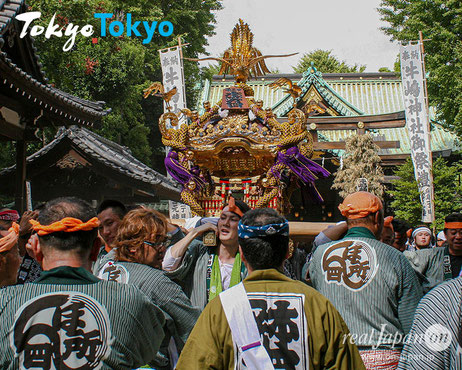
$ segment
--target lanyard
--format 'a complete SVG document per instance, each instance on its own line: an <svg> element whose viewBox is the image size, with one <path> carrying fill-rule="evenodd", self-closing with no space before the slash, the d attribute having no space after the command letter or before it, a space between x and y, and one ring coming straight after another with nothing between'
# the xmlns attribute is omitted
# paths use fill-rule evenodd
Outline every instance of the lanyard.
<svg viewBox="0 0 462 370"><path fill-rule="evenodd" d="M215 257L218 258L218 255L212 253L209 257L207 265L206 274L206 301L208 302L210 295L210 288L212 273ZM243 262L241 262L240 271L240 277L239 281L241 281L245 271L245 266ZM230 287L232 286L230 282ZM221 280L220 283L221 285Z"/></svg>
<svg viewBox="0 0 462 370"><path fill-rule="evenodd" d="M215 254L210 254L207 265L206 274L206 285L207 289L206 290L206 300L208 303L208 299L210 290L210 286L211 276L214 258Z"/></svg>
<svg viewBox="0 0 462 370"><path fill-rule="evenodd" d="M453 279L452 275L451 260L450 262L449 248L450 247L446 246L444 252L443 262L444 270L444 281L449 280Z"/></svg>

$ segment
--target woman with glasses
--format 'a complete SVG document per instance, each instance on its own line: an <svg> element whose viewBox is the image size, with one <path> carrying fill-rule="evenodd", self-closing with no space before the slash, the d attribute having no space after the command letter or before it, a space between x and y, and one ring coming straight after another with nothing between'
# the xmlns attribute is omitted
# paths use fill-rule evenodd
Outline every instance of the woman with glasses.
<svg viewBox="0 0 462 370"><path fill-rule="evenodd" d="M163 369L174 368L176 361L177 355L181 350L200 313L197 309L192 307L191 303L178 285L173 282L160 270L165 251L169 241L167 237L167 222L163 215L151 209L139 208L127 213L121 223L114 244L115 252L105 259L97 275L102 279L116 281L120 283L127 283L136 285L158 306L164 311L166 320L164 328L166 335L155 365L157 369Z"/></svg>

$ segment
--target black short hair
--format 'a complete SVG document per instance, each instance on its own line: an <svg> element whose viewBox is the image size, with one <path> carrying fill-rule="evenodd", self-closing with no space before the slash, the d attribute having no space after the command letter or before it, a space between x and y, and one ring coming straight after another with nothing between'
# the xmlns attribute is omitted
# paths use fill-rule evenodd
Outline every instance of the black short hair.
<svg viewBox="0 0 462 370"><path fill-rule="evenodd" d="M451 222L462 222L462 213L456 212L454 212L445 217L445 221L446 223ZM447 228L446 228L443 230L447 230Z"/></svg>
<svg viewBox="0 0 462 370"><path fill-rule="evenodd" d="M46 202L42 202L38 203L34 208L34 211L38 211L39 212L44 209L44 208L46 204Z"/></svg>
<svg viewBox="0 0 462 370"><path fill-rule="evenodd" d="M119 201L115 200L107 199L102 202L99 206L97 210L97 214L99 214L105 210L110 208L114 211L121 220L126 215L127 211L127 210L123 203Z"/></svg>
<svg viewBox="0 0 462 370"><path fill-rule="evenodd" d="M87 202L81 199L73 197L57 198L46 203L44 207L39 213L38 220L42 225L49 225L66 217L71 217L79 219L84 222L88 221L96 215L94 208ZM79 253L84 254L90 251L94 242L97 237L97 228L88 231L66 232L56 232L38 237L42 246L54 248L63 251L77 250Z"/></svg>
<svg viewBox="0 0 462 370"><path fill-rule="evenodd" d="M403 220L399 219L393 219L392 222L393 230L398 233L406 235L406 233L411 227L409 223Z"/></svg>
<svg viewBox="0 0 462 370"><path fill-rule="evenodd" d="M235 204L241 211L244 215L248 210L249 212L250 208L248 204L241 200L237 199L235 199Z"/></svg>
<svg viewBox="0 0 462 370"><path fill-rule="evenodd" d="M249 238L247 239L239 238L239 242L245 259L252 269L259 270L273 268L280 268L287 255L289 240L289 236L275 234L256 238ZM273 209L267 208L251 210L245 213L240 222L249 226L261 226L269 224L276 224L285 222L285 219L278 212Z"/></svg>

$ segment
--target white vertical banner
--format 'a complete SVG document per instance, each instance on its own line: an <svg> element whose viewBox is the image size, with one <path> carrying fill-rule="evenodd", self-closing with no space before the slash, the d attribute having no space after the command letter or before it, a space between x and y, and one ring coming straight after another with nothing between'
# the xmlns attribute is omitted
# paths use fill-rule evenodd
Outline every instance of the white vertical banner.
<svg viewBox="0 0 462 370"><path fill-rule="evenodd" d="M186 108L186 99L183 64L179 47L180 46L159 50L159 51L163 80L164 92L166 93L176 87L177 91L176 94L170 99L171 112L178 114L180 110ZM169 201L169 219L192 218L190 207L181 203ZM167 105L164 100L164 112L167 112ZM180 120L179 126L183 122ZM179 127L173 127L178 129Z"/></svg>
<svg viewBox="0 0 462 370"><path fill-rule="evenodd" d="M32 205L32 200L31 187L31 183L28 179L25 183L26 187L26 208L28 211L32 211L33 210Z"/></svg>
<svg viewBox="0 0 462 370"><path fill-rule="evenodd" d="M176 86L177 92L171 99L170 103L173 113L179 113L181 109L186 108L186 100L183 65L180 53L180 47L173 47L159 51L163 80L164 92L168 92ZM164 112L167 111L165 101L164 103Z"/></svg>
<svg viewBox="0 0 462 370"><path fill-rule="evenodd" d="M432 157L429 121L424 78L425 69L424 68L420 42L416 44L401 45L400 50L402 83L405 108L406 126L410 137L411 155L414 167L415 178L418 184L422 206L422 222L430 223L434 221L435 217L434 212L434 197L432 167Z"/></svg>

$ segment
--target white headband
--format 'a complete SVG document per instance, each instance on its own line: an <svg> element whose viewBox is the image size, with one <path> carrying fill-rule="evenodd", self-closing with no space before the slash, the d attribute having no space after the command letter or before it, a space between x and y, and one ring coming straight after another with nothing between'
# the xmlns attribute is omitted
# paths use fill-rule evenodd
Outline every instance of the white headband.
<svg viewBox="0 0 462 370"><path fill-rule="evenodd" d="M420 232L424 232L428 233L431 237L432 233L431 231L428 227L422 226L424 227L419 227L415 229L412 233L412 238L415 238L416 234Z"/></svg>
<svg viewBox="0 0 462 370"><path fill-rule="evenodd" d="M437 239L440 239L446 241L446 237L444 233L444 231L440 231L437 236Z"/></svg>

